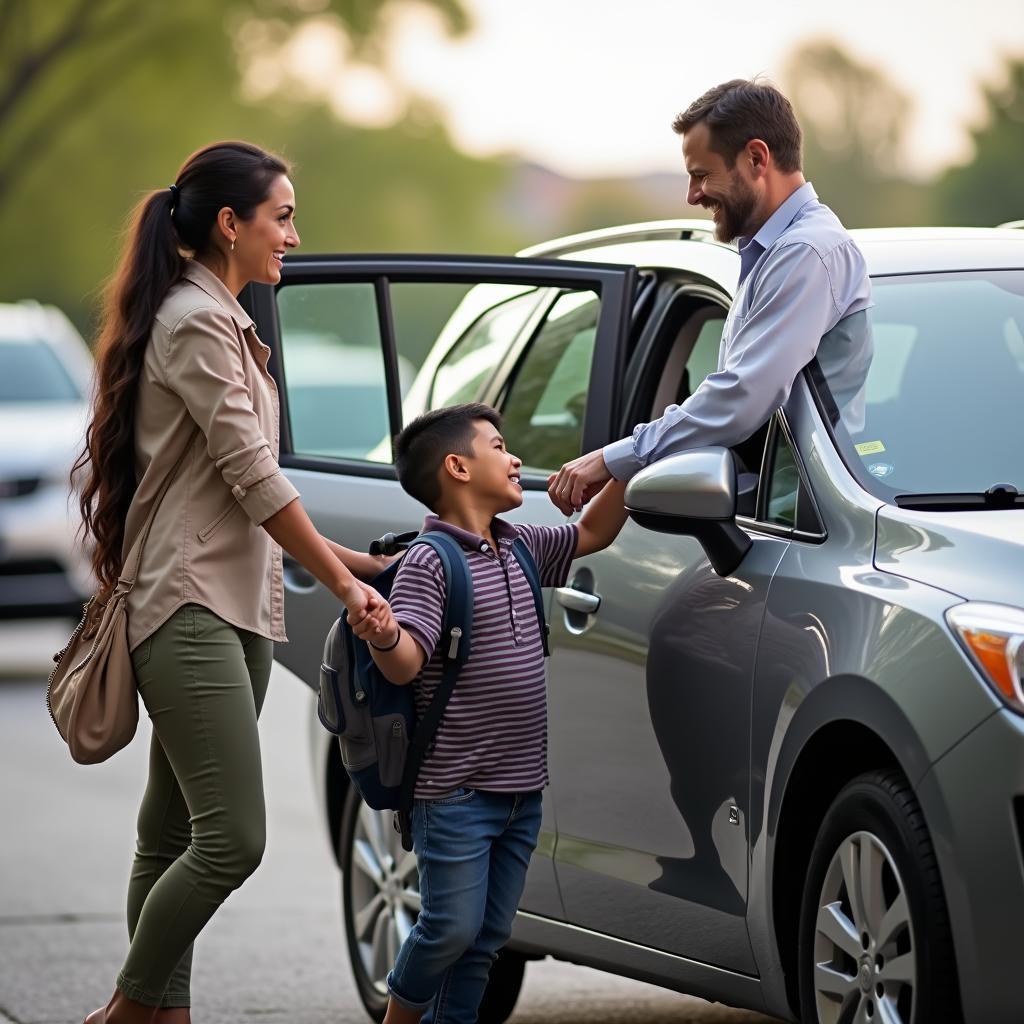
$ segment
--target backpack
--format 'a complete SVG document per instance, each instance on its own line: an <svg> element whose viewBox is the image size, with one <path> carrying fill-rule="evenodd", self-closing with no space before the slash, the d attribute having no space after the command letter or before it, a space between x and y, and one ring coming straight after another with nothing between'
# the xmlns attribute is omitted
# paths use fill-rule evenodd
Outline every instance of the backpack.
<svg viewBox="0 0 1024 1024"><path fill-rule="evenodd" d="M324 727L339 738L343 765L366 805L376 810L396 810L396 822L405 850L412 849L410 817L418 773L440 723L462 666L469 660L472 646L473 596L472 575L460 543L441 531L388 535L370 545L370 554L391 554L423 543L433 548L441 563L447 587L440 644L444 660L442 679L421 720L417 721L412 684L399 685L389 682L376 666L367 643L354 635L344 611L327 632L320 672L318 716ZM539 574L532 556L522 538L513 540L512 550L530 586L543 641L544 655L548 655L547 632ZM400 563L396 560L370 582L385 599L389 598Z"/></svg>

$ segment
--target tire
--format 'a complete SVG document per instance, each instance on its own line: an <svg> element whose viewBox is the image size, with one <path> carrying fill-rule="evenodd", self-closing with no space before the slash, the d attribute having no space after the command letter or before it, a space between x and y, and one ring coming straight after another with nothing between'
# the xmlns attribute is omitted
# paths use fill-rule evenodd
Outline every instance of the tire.
<svg viewBox="0 0 1024 1024"><path fill-rule="evenodd" d="M916 796L904 776L896 771L873 771L856 778L840 791L825 816L812 850L801 906L798 949L801 1020L806 1024L868 1024L885 1021L895 1024L957 1024L962 1021L951 928L933 846Z"/></svg>
<svg viewBox="0 0 1024 1024"><path fill-rule="evenodd" d="M363 803L354 787L349 788L342 813L339 840L343 917L349 960L357 991L368 1015L378 1023L383 1020L387 1004L386 976L405 937L415 920L419 907L418 877L414 855L403 850L399 836L392 826L392 811L373 811ZM479 1012L479 1024L503 1024L513 1011L523 980L525 961L521 955L503 949L493 966ZM385 882L378 884L374 872Z"/></svg>

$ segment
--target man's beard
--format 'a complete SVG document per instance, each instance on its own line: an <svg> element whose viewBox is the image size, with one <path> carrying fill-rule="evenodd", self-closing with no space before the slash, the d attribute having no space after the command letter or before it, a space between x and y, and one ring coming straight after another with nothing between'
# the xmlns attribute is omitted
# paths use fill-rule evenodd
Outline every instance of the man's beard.
<svg viewBox="0 0 1024 1024"><path fill-rule="evenodd" d="M757 201L756 193L737 176L733 181L728 195L713 202L718 206L719 216L715 223L715 237L718 241L728 243L745 234L753 216Z"/></svg>

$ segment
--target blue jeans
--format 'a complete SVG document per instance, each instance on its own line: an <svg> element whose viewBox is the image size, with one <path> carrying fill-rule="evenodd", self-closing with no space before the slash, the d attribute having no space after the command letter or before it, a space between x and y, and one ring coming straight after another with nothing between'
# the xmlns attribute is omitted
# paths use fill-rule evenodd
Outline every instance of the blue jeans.
<svg viewBox="0 0 1024 1024"><path fill-rule="evenodd" d="M475 1024L491 966L509 934L523 889L530 857L536 845L541 819L541 792L510 794L460 788L440 800L414 802L412 821L414 847L418 860L421 909L414 927L403 944L388 978L389 993L406 1008L427 1010L422 1024Z"/></svg>

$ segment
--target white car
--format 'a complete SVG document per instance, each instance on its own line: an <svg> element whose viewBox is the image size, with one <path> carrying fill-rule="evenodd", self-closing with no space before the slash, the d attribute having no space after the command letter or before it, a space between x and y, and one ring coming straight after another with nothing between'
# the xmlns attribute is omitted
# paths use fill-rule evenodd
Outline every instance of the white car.
<svg viewBox="0 0 1024 1024"><path fill-rule="evenodd" d="M80 519L69 488L69 471L84 442L93 368L92 355L77 330L59 309L30 301L0 305L0 618L73 613L92 591L93 581L87 552L74 536Z"/></svg>

